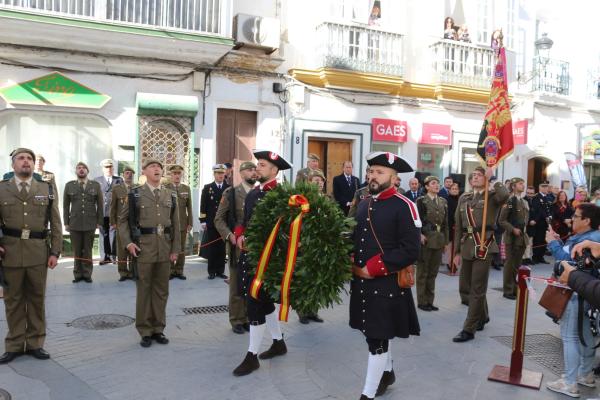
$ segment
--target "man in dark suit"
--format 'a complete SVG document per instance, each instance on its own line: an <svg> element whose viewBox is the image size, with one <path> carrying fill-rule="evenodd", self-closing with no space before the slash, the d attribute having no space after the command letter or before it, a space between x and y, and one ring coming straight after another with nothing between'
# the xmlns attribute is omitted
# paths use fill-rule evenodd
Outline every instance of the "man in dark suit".
<svg viewBox="0 0 600 400"><path fill-rule="evenodd" d="M225 181L226 166L222 164L217 164L213 166L214 181L204 186L202 190L200 204L200 215L201 229L204 231L199 256L208 259L208 278L213 279L217 276L223 279L227 279L227 275L224 274L225 264L225 244L216 228L214 221L223 192L230 186Z"/></svg>
<svg viewBox="0 0 600 400"><path fill-rule="evenodd" d="M444 179L443 186L440 190L438 194L438 196L439 196L447 200L449 195L450 189L453 183L453 178L451 177L445 177Z"/></svg>
<svg viewBox="0 0 600 400"><path fill-rule="evenodd" d="M113 161L110 159L103 159L100 164L103 170L103 175L94 179L100 184L101 189L104 202L103 209L103 223L100 227L100 238L99 243L101 258L100 265L106 264L111 262L116 263L116 242L115 244L116 229L110 226L110 208L112 197L112 191L113 187L124 182L119 176L114 176Z"/></svg>
<svg viewBox="0 0 600 400"><path fill-rule="evenodd" d="M345 215L347 215L355 193L360 183L358 177L352 175L353 165L351 161L345 161L343 164L343 173L333 178L333 192L335 200L343 211Z"/></svg>
<svg viewBox="0 0 600 400"><path fill-rule="evenodd" d="M406 192L405 195L408 198L414 203L415 203L417 199L421 194L420 195L419 183L418 179L413 177L409 181L409 191Z"/></svg>
<svg viewBox="0 0 600 400"><path fill-rule="evenodd" d="M543 183L539 185L539 192L532 200L530 212L530 225L534 227L533 242L532 260L534 264L537 263L547 264L548 262L543 258L546 250L546 242L545 238L548 227L548 221L551 214L551 210L552 204L548 195L548 184Z"/></svg>

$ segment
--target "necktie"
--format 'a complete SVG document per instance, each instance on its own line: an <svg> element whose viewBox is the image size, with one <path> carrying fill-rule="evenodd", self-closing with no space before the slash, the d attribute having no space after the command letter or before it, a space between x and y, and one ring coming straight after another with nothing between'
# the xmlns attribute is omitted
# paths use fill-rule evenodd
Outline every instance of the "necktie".
<svg viewBox="0 0 600 400"><path fill-rule="evenodd" d="M84 186L84 182L80 182L80 187L81 191L84 191L85 187Z"/></svg>
<svg viewBox="0 0 600 400"><path fill-rule="evenodd" d="M221 189L221 184L219 184L217 185L219 190Z"/></svg>
<svg viewBox="0 0 600 400"><path fill-rule="evenodd" d="M349 186L351 186L351 177L349 176L347 176L347 181Z"/></svg>
<svg viewBox="0 0 600 400"><path fill-rule="evenodd" d="M107 180L109 187L111 185L111 181L112 181L111 177L108 177Z"/></svg>
<svg viewBox="0 0 600 400"><path fill-rule="evenodd" d="M21 196L27 196L28 192L27 188L28 186L27 182L20 182L21 189L20 192Z"/></svg>
<svg viewBox="0 0 600 400"><path fill-rule="evenodd" d="M159 189L154 189L154 196L157 203L159 201L160 193Z"/></svg>

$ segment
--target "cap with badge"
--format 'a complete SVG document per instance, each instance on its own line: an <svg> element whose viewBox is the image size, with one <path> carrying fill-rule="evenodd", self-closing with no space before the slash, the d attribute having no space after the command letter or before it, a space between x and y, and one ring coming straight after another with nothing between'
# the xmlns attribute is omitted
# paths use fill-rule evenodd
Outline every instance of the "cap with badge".
<svg viewBox="0 0 600 400"><path fill-rule="evenodd" d="M384 152L378 151L370 153L366 156L367 164L370 166L374 166L376 165L391 168L395 170L400 173L410 172L414 171L413 167L405 160L399 156L395 154L388 152Z"/></svg>
<svg viewBox="0 0 600 400"><path fill-rule="evenodd" d="M106 167L113 166L113 160L111 159L104 159L100 162L100 166L102 167Z"/></svg>
<svg viewBox="0 0 600 400"><path fill-rule="evenodd" d="M226 167L224 164L214 164L212 168L213 173L225 173L227 168Z"/></svg>
<svg viewBox="0 0 600 400"><path fill-rule="evenodd" d="M309 182L313 177L319 177L325 181L326 179L324 174L322 170L320 169L313 169L315 170L311 170L308 174L308 178Z"/></svg>
<svg viewBox="0 0 600 400"><path fill-rule="evenodd" d="M135 170L131 167L128 166L124 167L123 172L127 172L128 171L133 173L134 174L135 174Z"/></svg>
<svg viewBox="0 0 600 400"><path fill-rule="evenodd" d="M179 171L183 171L184 170L183 166L182 166L178 164L173 164L175 165L171 165L168 169L169 172Z"/></svg>
<svg viewBox="0 0 600 400"><path fill-rule="evenodd" d="M307 157L309 159L317 161L321 162L320 161L320 157L313 153L309 153Z"/></svg>
<svg viewBox="0 0 600 400"><path fill-rule="evenodd" d="M511 184L515 184L520 182L524 182L526 181L522 178L518 177L513 177L510 181Z"/></svg>
<svg viewBox="0 0 600 400"><path fill-rule="evenodd" d="M278 153L266 150L254 149L253 154L256 159L262 159L267 161L271 163L277 167L281 171L286 170L292 168L292 164L286 160L280 155Z"/></svg>
<svg viewBox="0 0 600 400"><path fill-rule="evenodd" d="M35 153L31 150L27 148L17 148L11 152L9 156L12 157L13 157L21 153L26 153L31 155L33 159L34 162L36 159Z"/></svg>
<svg viewBox="0 0 600 400"><path fill-rule="evenodd" d="M87 165L87 164L81 161L80 161L76 164L76 168L80 166L84 167L89 173L89 169Z"/></svg>
<svg viewBox="0 0 600 400"><path fill-rule="evenodd" d="M244 161L240 166L239 170L240 172L244 170L250 170L256 168L256 164L250 161Z"/></svg>
<svg viewBox="0 0 600 400"><path fill-rule="evenodd" d="M432 181L437 181L439 183L440 181L438 177L436 176L434 176L430 175L432 176L427 176L424 180L424 184L426 185L430 183Z"/></svg>
<svg viewBox="0 0 600 400"><path fill-rule="evenodd" d="M162 162L157 159L153 158L146 158L142 164L142 169L144 169L148 167L149 165L154 164L158 164L163 170L163 166Z"/></svg>

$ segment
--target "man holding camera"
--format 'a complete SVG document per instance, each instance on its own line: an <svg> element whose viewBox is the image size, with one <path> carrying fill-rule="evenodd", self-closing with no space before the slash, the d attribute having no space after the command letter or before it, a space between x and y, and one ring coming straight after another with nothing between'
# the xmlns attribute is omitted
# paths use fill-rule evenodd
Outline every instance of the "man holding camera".
<svg viewBox="0 0 600 400"><path fill-rule="evenodd" d="M564 269L560 277L559 281L563 284L567 285L580 295L595 308L600 308L600 279L586 271L582 271L567 262L560 262ZM600 242L593 242L588 239L572 247L571 254L572 258L584 256L584 250L588 249L596 262L600 259ZM591 260L585 260L589 262Z"/></svg>
<svg viewBox="0 0 600 400"><path fill-rule="evenodd" d="M595 379L592 371L595 352L588 318L582 318L581 332L587 346L581 343L579 337L578 321L579 319L578 294L573 293L560 320L560 325L565 364L565 372L563 377L555 381L547 383L547 389L573 397L579 397L578 384L590 387L595 387ZM550 227L546 235L546 240L549 248L556 261L572 261L570 253L575 245L586 240L600 243L600 232L597 228L600 224L600 209L592 203L582 203L576 207L573 217L573 235L567 239L565 243L561 241L559 235ZM584 303L584 313L589 309L589 303Z"/></svg>

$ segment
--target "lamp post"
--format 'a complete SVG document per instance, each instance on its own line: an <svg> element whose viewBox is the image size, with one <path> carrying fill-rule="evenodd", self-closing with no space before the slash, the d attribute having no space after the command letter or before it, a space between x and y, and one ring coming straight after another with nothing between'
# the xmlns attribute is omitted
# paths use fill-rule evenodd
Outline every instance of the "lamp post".
<svg viewBox="0 0 600 400"><path fill-rule="evenodd" d="M533 70L527 73L523 73L519 72L517 80L520 85L526 84L534 78L543 74L550 59L549 58L550 49L551 49L553 45L553 41L547 35L547 33L543 33L541 37L535 40L534 44L535 46L537 56L534 59Z"/></svg>

